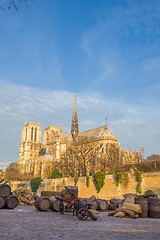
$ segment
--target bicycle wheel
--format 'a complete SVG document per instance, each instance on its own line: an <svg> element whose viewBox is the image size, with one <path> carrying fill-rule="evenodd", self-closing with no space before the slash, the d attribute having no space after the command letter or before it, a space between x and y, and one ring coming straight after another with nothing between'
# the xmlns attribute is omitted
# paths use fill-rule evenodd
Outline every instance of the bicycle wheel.
<svg viewBox="0 0 160 240"><path fill-rule="evenodd" d="M59 206L59 212L60 214L64 214L65 208L64 204L61 202Z"/></svg>
<svg viewBox="0 0 160 240"><path fill-rule="evenodd" d="M81 220L86 220L88 217L88 211L84 208L79 208L76 213L77 217Z"/></svg>

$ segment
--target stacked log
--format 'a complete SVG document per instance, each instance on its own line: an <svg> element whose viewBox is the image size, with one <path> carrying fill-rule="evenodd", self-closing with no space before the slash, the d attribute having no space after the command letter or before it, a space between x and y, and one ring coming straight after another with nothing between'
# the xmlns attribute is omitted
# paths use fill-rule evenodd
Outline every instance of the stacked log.
<svg viewBox="0 0 160 240"><path fill-rule="evenodd" d="M11 194L11 189L9 185L7 183L3 183L3 185L1 182L0 187L0 209L5 208L13 209L18 206L19 202L17 197L12 193Z"/></svg>
<svg viewBox="0 0 160 240"><path fill-rule="evenodd" d="M78 198L78 187L74 186L67 186L68 189L73 193L74 197L74 198ZM61 192L61 197L66 199L69 200L71 199L71 195L68 191L67 189L63 189Z"/></svg>
<svg viewBox="0 0 160 240"><path fill-rule="evenodd" d="M148 203L146 198L135 198L135 203L140 205L141 207L142 212L140 213L140 217L143 218L147 218L148 216Z"/></svg>
<svg viewBox="0 0 160 240"><path fill-rule="evenodd" d="M1 182L0 187L0 196L5 197L9 196L11 192L11 189L9 185L4 183L3 185Z"/></svg>
<svg viewBox="0 0 160 240"><path fill-rule="evenodd" d="M46 210L50 209L50 200L48 198L44 197L37 197L35 203L35 207L40 211L48 211Z"/></svg>
<svg viewBox="0 0 160 240"><path fill-rule="evenodd" d="M50 209L54 211L59 212L59 210L60 200L59 200L54 197L53 197L51 198L50 199Z"/></svg>
<svg viewBox="0 0 160 240"><path fill-rule="evenodd" d="M12 194L8 196L7 195L6 202L6 207L10 209L13 209L17 207L19 203L18 198Z"/></svg>
<svg viewBox="0 0 160 240"><path fill-rule="evenodd" d="M108 209L108 202L106 200L102 199L96 199L98 205L97 210L101 210L104 211Z"/></svg>
<svg viewBox="0 0 160 240"><path fill-rule="evenodd" d="M49 198L54 197L56 196L61 197L61 192L55 191L41 191L41 196L42 196Z"/></svg>
<svg viewBox="0 0 160 240"><path fill-rule="evenodd" d="M160 218L160 199L154 198L150 198L152 197L148 198L148 214L150 218Z"/></svg>
<svg viewBox="0 0 160 240"><path fill-rule="evenodd" d="M0 196L0 209L4 208L6 204L6 198L2 196Z"/></svg>
<svg viewBox="0 0 160 240"><path fill-rule="evenodd" d="M97 210L105 211L108 210L108 201L107 201L103 199L93 199L93 197L89 198L80 198L80 201L85 205L89 207L90 209Z"/></svg>
<svg viewBox="0 0 160 240"><path fill-rule="evenodd" d="M19 188L21 189L18 189L14 191L13 192L13 193L18 199L20 205L34 205L35 203L36 194L31 191L27 189Z"/></svg>

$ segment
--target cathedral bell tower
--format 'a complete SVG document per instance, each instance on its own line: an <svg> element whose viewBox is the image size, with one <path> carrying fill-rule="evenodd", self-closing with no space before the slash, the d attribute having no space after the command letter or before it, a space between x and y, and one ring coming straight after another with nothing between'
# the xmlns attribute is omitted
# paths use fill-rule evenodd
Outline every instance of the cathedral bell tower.
<svg viewBox="0 0 160 240"><path fill-rule="evenodd" d="M76 109L76 94L74 91L74 107L72 119L71 132L73 139L74 141L74 139L78 134L79 133L78 126L78 119Z"/></svg>

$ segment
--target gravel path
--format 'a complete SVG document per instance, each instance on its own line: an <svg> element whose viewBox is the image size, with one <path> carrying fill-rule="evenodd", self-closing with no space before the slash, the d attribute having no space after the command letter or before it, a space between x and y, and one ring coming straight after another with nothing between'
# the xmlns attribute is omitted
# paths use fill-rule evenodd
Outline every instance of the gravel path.
<svg viewBox="0 0 160 240"><path fill-rule="evenodd" d="M43 212L38 211L34 206L19 206L13 210L7 209L0 209L0 240L18 240L22 239L27 240L46 240L55 239L53 240L62 239L68 240L77 239L90 239L94 240L111 239L121 240L130 239L141 239L146 240L151 239L151 240L155 239L160 240L160 219L143 218L137 219L123 219L112 217L108 217L106 212L102 212L96 216L98 216L98 220L94 221L88 218L86 221L81 221L75 216L70 213L65 213L64 215L60 215L59 213L51 211Z"/></svg>

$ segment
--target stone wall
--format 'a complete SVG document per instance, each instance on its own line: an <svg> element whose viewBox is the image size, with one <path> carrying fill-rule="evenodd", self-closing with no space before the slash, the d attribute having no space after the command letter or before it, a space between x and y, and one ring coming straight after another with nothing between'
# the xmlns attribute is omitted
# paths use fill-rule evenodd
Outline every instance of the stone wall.
<svg viewBox="0 0 160 240"><path fill-rule="evenodd" d="M105 183L103 187L99 193L97 193L94 180L93 177L90 177L89 182L89 187L87 187L86 182L86 177L79 177L78 180L77 185L79 192L79 197L89 197L93 195L95 195L97 199L98 198L108 199L115 198L122 198L124 193L137 193L137 187L138 181L137 183L135 175L130 173L128 176L128 181L124 181L118 185L117 187L115 182L114 175L106 175L105 179ZM74 178L61 178L59 179L45 179L41 184L37 192L37 193L40 197L42 191L46 190L51 191L60 191L66 186L74 186ZM141 182L142 195L146 190L150 189L153 190L156 194L160 195L160 172L157 172L153 173L143 173L142 176L142 184ZM23 181L19 182L11 182L11 185L12 191L16 189L21 187L30 189L30 181Z"/></svg>

